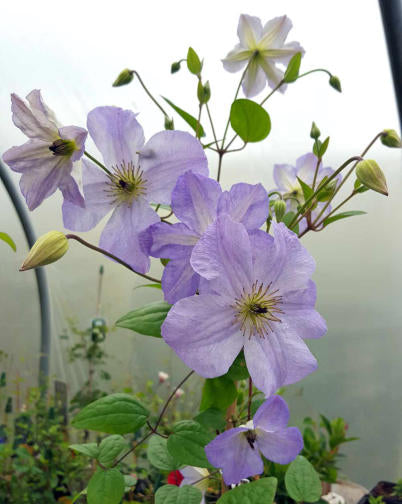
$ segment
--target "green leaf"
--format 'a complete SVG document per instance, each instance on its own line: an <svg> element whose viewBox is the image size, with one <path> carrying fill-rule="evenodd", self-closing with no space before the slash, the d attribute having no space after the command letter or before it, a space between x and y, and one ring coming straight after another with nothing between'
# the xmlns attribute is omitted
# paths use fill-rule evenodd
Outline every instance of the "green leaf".
<svg viewBox="0 0 402 504"><path fill-rule="evenodd" d="M282 221L289 229L290 224L293 220L296 214L295 213L290 211L285 214L282 220ZM299 233L299 224L295 225L294 224L291 230L297 234Z"/></svg>
<svg viewBox="0 0 402 504"><path fill-rule="evenodd" d="M190 420L184 420L177 423L173 426L173 432L169 437L167 441L167 447L170 454L176 460L182 464L205 468L206 467L210 468L211 466L207 460L204 448L215 436L208 432L198 423Z"/></svg>
<svg viewBox="0 0 402 504"><path fill-rule="evenodd" d="M240 137L245 142L257 142L266 138L271 130L271 124L270 117L264 108L255 102L247 99L237 99L232 104L230 114L230 122L233 129Z"/></svg>
<svg viewBox="0 0 402 504"><path fill-rule="evenodd" d="M321 482L318 474L310 462L304 457L299 455L290 465L285 475L285 485L289 496L297 502L307 502L312 503L317 501L321 496L322 491Z"/></svg>
<svg viewBox="0 0 402 504"><path fill-rule="evenodd" d="M4 241L6 243L16 252L16 245L12 238L6 233L4 232L0 232L0 240Z"/></svg>
<svg viewBox="0 0 402 504"><path fill-rule="evenodd" d="M254 416L259 407L265 402L265 399L256 399L251 402L251 412L252 416Z"/></svg>
<svg viewBox="0 0 402 504"><path fill-rule="evenodd" d="M98 443L87 443L85 444L73 444L69 446L70 449L76 452L81 453L92 458L96 459L98 456L99 452L99 448L97 444Z"/></svg>
<svg viewBox="0 0 402 504"><path fill-rule="evenodd" d="M297 178L297 179L301 187L303 192L304 198L306 201L314 194L314 190L309 186L302 180L298 177Z"/></svg>
<svg viewBox="0 0 402 504"><path fill-rule="evenodd" d="M339 213L326 218L323 222L324 227L338 220L344 219L353 216L366 214L366 212L362 211L347 211L345 212Z"/></svg>
<svg viewBox="0 0 402 504"><path fill-rule="evenodd" d="M128 491L132 486L136 485L137 481L138 481L137 477L130 475L123 475L124 479L125 489L125 491Z"/></svg>
<svg viewBox="0 0 402 504"><path fill-rule="evenodd" d="M165 319L171 307L171 305L163 301L158 301L160 302L151 303L128 313L122 317L116 322L115 326L129 329L144 335L156 337L161 337L161 326Z"/></svg>
<svg viewBox="0 0 402 504"><path fill-rule="evenodd" d="M177 106L168 99L167 98L162 96L162 97L185 121L196 133L198 129L198 133L200 137L204 137L205 136L205 132L201 124L199 124L197 128L197 126L198 122L196 118Z"/></svg>
<svg viewBox="0 0 402 504"><path fill-rule="evenodd" d="M171 471L176 470L181 466L173 458L169 453L167 449L167 440L158 436L152 436L150 439L147 450L147 458L152 465L158 469L164 471Z"/></svg>
<svg viewBox="0 0 402 504"><path fill-rule="evenodd" d="M102 440L99 446L99 454L97 458L102 465L106 467L110 467L113 463L117 456L120 455L123 450L127 448L127 443L125 439L120 435L112 435Z"/></svg>
<svg viewBox="0 0 402 504"><path fill-rule="evenodd" d="M202 68L202 64L197 54L194 50L193 48L189 47L187 55L187 66L189 71L195 75L201 74L200 73Z"/></svg>
<svg viewBox="0 0 402 504"><path fill-rule="evenodd" d="M124 494L125 488L124 476L121 474L119 470L114 468L115 469L103 470L98 470L92 477L89 482L87 490L87 500L88 504L119 504Z"/></svg>
<svg viewBox="0 0 402 504"><path fill-rule="evenodd" d="M247 379L250 376L248 371L243 350L238 355L225 376L235 381Z"/></svg>
<svg viewBox="0 0 402 504"><path fill-rule="evenodd" d="M155 504L199 504L202 499L202 492L197 488L193 486L187 485L180 487L173 485L164 485L158 489L155 495Z"/></svg>
<svg viewBox="0 0 402 504"><path fill-rule="evenodd" d="M224 430L226 423L223 411L215 408L209 408L201 412L193 419L203 427L208 430L210 430L215 433L217 430L222 431Z"/></svg>
<svg viewBox="0 0 402 504"><path fill-rule="evenodd" d="M285 72L283 80L287 83L291 83L297 80L299 73L300 66L301 62L302 54L299 52L294 55L289 62L289 63Z"/></svg>
<svg viewBox="0 0 402 504"><path fill-rule="evenodd" d="M330 421L324 416L325 415L320 414L321 420L323 425L329 434L333 433L332 432L332 429Z"/></svg>
<svg viewBox="0 0 402 504"><path fill-rule="evenodd" d="M222 376L216 378L206 379L202 390L202 397L201 399L200 410L204 410L210 408L215 408L225 410L237 398L237 390L233 380L232 380L226 376Z"/></svg>
<svg viewBox="0 0 402 504"><path fill-rule="evenodd" d="M323 157L327 150L329 144L330 138L331 137L327 137L321 144L319 150L318 157L321 158Z"/></svg>
<svg viewBox="0 0 402 504"><path fill-rule="evenodd" d="M134 290L140 288L153 288L161 290L162 288L160 283L153 283L151 284L142 284L134 288Z"/></svg>
<svg viewBox="0 0 402 504"><path fill-rule="evenodd" d="M277 479L272 477L267 478L262 478L247 484L245 484L235 488L224 494L218 499L217 504L271 504L274 499L277 486Z"/></svg>
<svg viewBox="0 0 402 504"><path fill-rule="evenodd" d="M120 393L116 393L101 398L91 403L82 409L72 420L72 424L75 428L91 430L113 434L121 434L132 433L136 431L144 425L149 415L149 411L131 395Z"/></svg>

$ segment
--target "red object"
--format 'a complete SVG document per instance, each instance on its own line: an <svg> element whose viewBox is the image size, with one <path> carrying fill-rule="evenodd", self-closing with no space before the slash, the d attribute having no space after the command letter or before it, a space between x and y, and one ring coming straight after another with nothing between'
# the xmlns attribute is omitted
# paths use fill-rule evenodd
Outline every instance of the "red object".
<svg viewBox="0 0 402 504"><path fill-rule="evenodd" d="M183 480L184 479L183 476L179 470L175 470L170 472L167 478L167 483L172 485L179 486Z"/></svg>

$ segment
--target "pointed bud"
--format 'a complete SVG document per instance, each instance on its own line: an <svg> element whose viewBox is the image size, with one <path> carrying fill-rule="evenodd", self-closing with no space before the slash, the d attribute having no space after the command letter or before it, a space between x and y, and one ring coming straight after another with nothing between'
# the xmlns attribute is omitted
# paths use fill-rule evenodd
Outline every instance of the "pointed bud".
<svg viewBox="0 0 402 504"><path fill-rule="evenodd" d="M200 104L205 104L209 101L211 94L210 85L208 80L204 85L199 80L197 91L198 101L199 99Z"/></svg>
<svg viewBox="0 0 402 504"><path fill-rule="evenodd" d="M172 74L178 72L180 70L181 66L180 60L179 62L176 62L172 63L171 68L171 72Z"/></svg>
<svg viewBox="0 0 402 504"><path fill-rule="evenodd" d="M281 222L286 212L286 204L284 200L279 199L274 202L273 206L277 222Z"/></svg>
<svg viewBox="0 0 402 504"><path fill-rule="evenodd" d="M159 383L163 383L167 381L169 379L169 375L166 372L160 371L159 370L158 375Z"/></svg>
<svg viewBox="0 0 402 504"><path fill-rule="evenodd" d="M316 140L320 137L321 133L315 122L313 122L311 127L310 136L312 138Z"/></svg>
<svg viewBox="0 0 402 504"><path fill-rule="evenodd" d="M68 251L68 240L63 233L56 231L50 231L38 239L33 246L19 271L24 271L49 264L57 261Z"/></svg>
<svg viewBox="0 0 402 504"><path fill-rule="evenodd" d="M358 180L365 186L375 191L388 196L388 190L385 176L381 169L378 165L375 160L364 160L359 162L356 168L356 175Z"/></svg>
<svg viewBox="0 0 402 504"><path fill-rule="evenodd" d="M134 72L133 71L128 69L124 69L118 76L112 85L113 87L117 87L121 86L126 85L132 82L134 74Z"/></svg>
<svg viewBox="0 0 402 504"><path fill-rule="evenodd" d="M174 123L173 118L169 118L168 116L165 116L164 124L165 130L174 130Z"/></svg>
<svg viewBox="0 0 402 504"><path fill-rule="evenodd" d="M401 140L399 136L395 130L387 129L389 130L384 130L384 131L381 137L381 141L385 146L393 148L400 148L402 147L401 142Z"/></svg>
<svg viewBox="0 0 402 504"><path fill-rule="evenodd" d="M341 83L338 77L334 75L331 75L329 82L330 86L332 87L339 92L342 92Z"/></svg>
<svg viewBox="0 0 402 504"><path fill-rule="evenodd" d="M179 388L180 389L177 389L174 395L175 398L179 398L185 394L183 393L185 393L183 389Z"/></svg>

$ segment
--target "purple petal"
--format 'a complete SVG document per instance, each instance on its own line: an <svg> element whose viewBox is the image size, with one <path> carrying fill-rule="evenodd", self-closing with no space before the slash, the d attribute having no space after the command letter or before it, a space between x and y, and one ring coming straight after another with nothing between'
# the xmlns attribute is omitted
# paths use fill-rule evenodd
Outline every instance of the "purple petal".
<svg viewBox="0 0 402 504"><path fill-rule="evenodd" d="M57 126L57 120L54 113L44 102L42 98L40 90L34 88L26 97L26 98L34 115L44 123L50 123L51 127Z"/></svg>
<svg viewBox="0 0 402 504"><path fill-rule="evenodd" d="M85 148L85 143L87 136L87 132L85 129L75 126L67 126L59 128L60 138L68 140L74 140L76 144L77 149L70 158L74 162L81 158L84 152Z"/></svg>
<svg viewBox="0 0 402 504"><path fill-rule="evenodd" d="M55 158L49 149L49 143L41 140L29 140L29 141L19 146L12 147L3 154L3 161L8 164L13 171L21 173L27 170L28 171L36 167L39 168L42 163L48 163L55 160Z"/></svg>
<svg viewBox="0 0 402 504"><path fill-rule="evenodd" d="M243 337L238 329L238 325L234 323L234 312L232 308L226 305L222 297L214 295L198 295L182 299L173 306L162 326L162 335L168 345L172 347L177 354L185 363L203 377L210 378L220 376L226 373L243 346Z"/></svg>
<svg viewBox="0 0 402 504"><path fill-rule="evenodd" d="M307 184L312 185L317 164L318 158L314 154L310 152L300 157L296 161L296 168L297 176ZM319 170L322 169L322 163L320 163Z"/></svg>
<svg viewBox="0 0 402 504"><path fill-rule="evenodd" d="M177 218L198 234L201 235L216 218L218 200L222 192L218 182L205 176L186 171L184 175L180 176L172 193L172 208Z"/></svg>
<svg viewBox="0 0 402 504"><path fill-rule="evenodd" d="M124 110L118 107L107 106L94 108L88 115L87 122L88 130L102 156L107 167L119 166L124 162L126 165L131 162L136 164L138 157L138 152L142 147L144 143L144 135L142 127L136 119L136 114L129 110Z"/></svg>
<svg viewBox="0 0 402 504"><path fill-rule="evenodd" d="M285 465L293 461L303 448L303 439L299 430L294 426L271 433L266 432L259 430L257 432L257 439L256 443L259 449L267 459L273 462Z"/></svg>
<svg viewBox="0 0 402 504"><path fill-rule="evenodd" d="M97 225L100 221L113 207L113 202L107 193L109 179L105 173L91 162L82 159L83 169L82 175L85 206L84 208L65 200L62 207L63 213L63 220L64 226L68 229L76 231L88 231Z"/></svg>
<svg viewBox="0 0 402 504"><path fill-rule="evenodd" d="M205 153L200 142L188 133L179 131L164 131L156 134L150 138L140 153L140 165L145 177L147 181L147 197L150 201L165 204L170 204L172 192L179 176L189 171L203 175L208 176L208 167Z"/></svg>
<svg viewBox="0 0 402 504"><path fill-rule="evenodd" d="M266 191L261 184L254 185L243 183L232 185L231 191L225 191L220 197L218 205L218 214L228 214L234 221L242 223L248 229L259 228L267 219L269 211L269 199Z"/></svg>
<svg viewBox="0 0 402 504"><path fill-rule="evenodd" d="M84 209L85 205L84 199L79 190L78 185L72 176L68 175L62 182L59 187L63 195L64 199L75 205L79 205L78 206Z"/></svg>
<svg viewBox="0 0 402 504"><path fill-rule="evenodd" d="M141 273L145 273L149 270L150 264L149 257L142 248L140 238L140 232L160 219L144 198L133 200L130 205L122 204L117 207L103 230L100 240L100 247L110 252L122 260L129 264L132 268Z"/></svg>
<svg viewBox="0 0 402 504"><path fill-rule="evenodd" d="M194 248L191 259L191 265L197 273L209 280L216 279L221 287L221 291L234 298L242 294L243 288L247 290L251 287L253 274L252 267L252 258L250 242L247 232L243 225L233 221L226 215L221 215L207 230L198 242Z"/></svg>
<svg viewBox="0 0 402 504"><path fill-rule="evenodd" d="M164 270L162 278L162 287L165 299L168 303L172 304L176 303L180 299L194 295L198 289L200 276L191 268L189 256L186 258L170 260Z"/></svg>
<svg viewBox="0 0 402 504"><path fill-rule="evenodd" d="M262 473L264 468L262 459L257 449L250 446L244 433L249 429L238 427L226 431L218 436L205 447L205 452L210 463L214 466L222 469L222 474L226 485L237 484L242 479Z"/></svg>
<svg viewBox="0 0 402 504"><path fill-rule="evenodd" d="M266 431L270 432L285 428L287 426L289 419L289 409L284 399L280 396L275 395L266 400L258 409L254 416L253 421L254 427Z"/></svg>
<svg viewBox="0 0 402 504"><path fill-rule="evenodd" d="M158 222L150 227L147 232L151 235L150 255L154 257L176 259L184 257L188 258L190 253L194 246L198 241L199 237L193 233L194 232L184 224L180 223L176 223L172 225L165 222Z"/></svg>
<svg viewBox="0 0 402 504"><path fill-rule="evenodd" d="M11 100L12 118L15 125L27 136L32 139L36 139L46 141L51 143L58 138L58 131L56 125L44 117L43 114L37 114L33 113L21 98L13 93L11 96Z"/></svg>
<svg viewBox="0 0 402 504"><path fill-rule="evenodd" d="M296 185L297 188L298 184L296 170L293 166L285 164L275 164L274 167L273 174L274 180L280 192L291 192Z"/></svg>

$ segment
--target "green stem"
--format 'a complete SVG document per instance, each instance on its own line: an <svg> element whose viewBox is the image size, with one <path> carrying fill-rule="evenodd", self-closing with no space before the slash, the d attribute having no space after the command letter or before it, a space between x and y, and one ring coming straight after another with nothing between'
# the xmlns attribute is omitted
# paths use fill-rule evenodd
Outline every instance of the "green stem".
<svg viewBox="0 0 402 504"><path fill-rule="evenodd" d="M112 176L112 173L101 163L95 158L86 151L84 151L84 155L87 157L97 165L103 170L110 176Z"/></svg>
<svg viewBox="0 0 402 504"><path fill-rule="evenodd" d="M218 167L217 178L218 183L220 180L221 175L222 161L224 153L225 152L220 150L218 153L219 157Z"/></svg>
<svg viewBox="0 0 402 504"><path fill-rule="evenodd" d="M208 103L207 102L206 107L207 113L211 127L212 133L213 133L214 141L217 147L219 147L217 138L213 122Z"/></svg>
<svg viewBox="0 0 402 504"><path fill-rule="evenodd" d="M311 70L299 75L297 79L299 79L310 74L317 72L323 72L328 74L330 78L331 76L332 78L332 74L328 70L321 68L317 68L319 69L315 69Z"/></svg>
<svg viewBox="0 0 402 504"><path fill-rule="evenodd" d="M133 73L135 74L143 88L146 93L149 97L154 103L161 111L164 115L165 117L169 117L167 113L164 109L154 97L150 92L144 83L137 71L134 70Z"/></svg>
<svg viewBox="0 0 402 504"><path fill-rule="evenodd" d="M199 112L196 127L196 138L199 139L200 137L200 126L201 120L202 106L203 106L200 102L199 107Z"/></svg>

